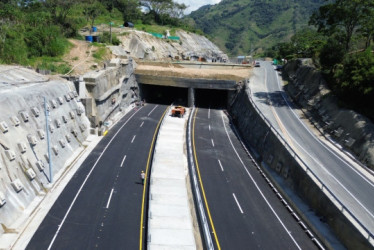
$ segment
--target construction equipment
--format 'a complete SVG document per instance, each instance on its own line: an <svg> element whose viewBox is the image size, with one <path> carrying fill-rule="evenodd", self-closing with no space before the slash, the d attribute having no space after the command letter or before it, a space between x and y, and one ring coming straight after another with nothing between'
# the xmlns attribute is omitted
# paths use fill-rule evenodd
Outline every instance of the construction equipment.
<svg viewBox="0 0 374 250"><path fill-rule="evenodd" d="M174 106L176 107L172 108L171 113L173 117L177 116L179 117L183 117L186 111L186 109L182 106Z"/></svg>

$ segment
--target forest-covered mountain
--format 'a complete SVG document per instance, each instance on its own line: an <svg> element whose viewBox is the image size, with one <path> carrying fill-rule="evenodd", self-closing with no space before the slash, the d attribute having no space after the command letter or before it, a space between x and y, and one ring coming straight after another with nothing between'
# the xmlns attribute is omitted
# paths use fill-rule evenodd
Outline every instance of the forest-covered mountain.
<svg viewBox="0 0 374 250"><path fill-rule="evenodd" d="M297 31L308 25L310 15L323 4L326 0L222 0L219 4L213 5L206 5L193 12L186 18L210 37L221 49L225 49L230 55L247 55L254 51L260 52L264 49L268 48L282 41L286 41Z"/></svg>

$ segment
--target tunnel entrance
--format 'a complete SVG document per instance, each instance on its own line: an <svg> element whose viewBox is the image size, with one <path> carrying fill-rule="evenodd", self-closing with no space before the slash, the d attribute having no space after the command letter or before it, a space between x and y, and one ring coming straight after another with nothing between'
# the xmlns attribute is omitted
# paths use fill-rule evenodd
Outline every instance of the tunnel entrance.
<svg viewBox="0 0 374 250"><path fill-rule="evenodd" d="M206 108L221 109L225 109L227 108L228 100L228 90L205 89L204 89L195 89L195 107Z"/></svg>
<svg viewBox="0 0 374 250"><path fill-rule="evenodd" d="M188 88L183 88L167 86L154 85L144 84L139 84L140 90L140 95L141 99L149 103L153 103L169 105L172 103L176 105L188 106Z"/></svg>

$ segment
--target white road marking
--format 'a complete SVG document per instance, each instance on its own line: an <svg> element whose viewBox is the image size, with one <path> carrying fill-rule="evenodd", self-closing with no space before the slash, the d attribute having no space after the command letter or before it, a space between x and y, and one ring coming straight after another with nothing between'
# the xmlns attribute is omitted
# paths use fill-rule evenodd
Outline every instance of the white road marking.
<svg viewBox="0 0 374 250"><path fill-rule="evenodd" d="M374 187L374 183L373 183L365 176L361 173L354 167L349 164L346 160L342 158L336 153L328 147L317 138L304 123L305 122L300 121L299 117L291 107L290 104L285 96L283 92L281 92L282 97L285 101L289 109L301 124L307 131L317 142L340 160L349 167L368 183L370 185L373 187ZM277 83L278 85L278 89L281 90L280 81L279 83L279 78L276 74ZM315 158L311 156L301 145L296 142L312 159ZM320 166L321 164L317 162ZM295 141L294 137L293 140Z"/></svg>
<svg viewBox="0 0 374 250"><path fill-rule="evenodd" d="M211 126L209 124L209 132L211 130Z"/></svg>
<svg viewBox="0 0 374 250"><path fill-rule="evenodd" d="M212 138L211 141L213 148L214 146L214 142Z"/></svg>
<svg viewBox="0 0 374 250"><path fill-rule="evenodd" d="M244 214L244 213L236 197L234 193L233 192L233 196L241 213Z"/></svg>
<svg viewBox="0 0 374 250"><path fill-rule="evenodd" d="M110 208L109 207L112 196L114 189L112 188L110 195L107 202L106 209Z"/></svg>
<svg viewBox="0 0 374 250"><path fill-rule="evenodd" d="M208 114L208 119L210 119L210 109L209 107Z"/></svg>
<svg viewBox="0 0 374 250"><path fill-rule="evenodd" d="M218 158L218 162L223 173L224 170L220 160Z"/></svg>
<svg viewBox="0 0 374 250"><path fill-rule="evenodd" d="M221 116L224 128L225 128L226 134L233 149L238 158L242 165L242 166L251 180L262 197L270 209L278 220L282 226L294 243L300 250L302 249L298 244L290 232L284 224L278 215L264 195L259 187L256 182L251 175L248 170L238 153L235 148L228 133L223 117L223 112L221 112Z"/></svg>
<svg viewBox="0 0 374 250"><path fill-rule="evenodd" d="M150 115L158 106L157 104L148 114L149 117Z"/></svg>
<svg viewBox="0 0 374 250"><path fill-rule="evenodd" d="M374 214L366 208L364 204L363 204L352 193L327 169L326 170L325 166L316 160L314 158L304 147L300 145L296 139L287 131L287 136L292 139L292 141L298 145L311 159L333 179L335 180L337 184L341 186L348 194L350 196L369 214L372 218L374 218ZM368 183L369 185L373 186L374 184L372 183L354 168L343 159L341 158L319 140L312 133L306 126L304 123L299 120L298 120L317 142L337 157L341 162L345 164L349 167ZM291 108L289 103L286 99L282 93L282 96L285 101L293 114L296 118L298 118L297 114ZM278 77L277 76L278 86L280 89L279 81ZM265 85L267 89L267 85L265 84ZM321 184L325 185L324 183Z"/></svg>
<svg viewBox="0 0 374 250"><path fill-rule="evenodd" d="M143 126L144 122L145 121L143 121L140 126L141 128Z"/></svg>
<svg viewBox="0 0 374 250"><path fill-rule="evenodd" d="M136 135L134 135L131 142L132 144L134 142Z"/></svg>
<svg viewBox="0 0 374 250"><path fill-rule="evenodd" d="M125 154L121 163L120 167L122 167L127 156Z"/></svg>
<svg viewBox="0 0 374 250"><path fill-rule="evenodd" d="M64 223L74 204L88 179L98 163L102 156L105 152L109 146L118 134L122 129L128 122L141 108L140 108L133 113L125 123L121 126L108 143L94 164L89 172L86 177L76 194L73 200L59 225L57 230L48 247L47 250L49 250L52 248L53 244L57 237L60 231L60 230Z"/></svg>

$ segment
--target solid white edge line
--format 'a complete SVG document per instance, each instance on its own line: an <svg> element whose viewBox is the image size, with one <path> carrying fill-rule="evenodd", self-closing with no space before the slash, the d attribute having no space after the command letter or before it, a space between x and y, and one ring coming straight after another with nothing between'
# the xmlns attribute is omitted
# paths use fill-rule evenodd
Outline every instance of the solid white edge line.
<svg viewBox="0 0 374 250"><path fill-rule="evenodd" d="M374 187L374 183L373 183L365 176L354 167L349 164L351 163L348 162L338 154L332 150L326 145L317 138L302 121L301 122L298 116L291 107L290 104L285 96L283 92L281 92L282 97L285 101L286 102L289 109L292 113L297 119L301 124L314 139L326 149L331 153L336 156L339 160L350 168L370 185ZM282 90L280 84L278 75L275 72L278 86L278 90ZM315 158L308 154L312 159ZM301 147L299 144L298 145ZM305 149L304 150L306 153Z"/></svg>
<svg viewBox="0 0 374 250"><path fill-rule="evenodd" d="M124 155L123 159L121 163L120 167L122 167L127 156L128 155Z"/></svg>
<svg viewBox="0 0 374 250"><path fill-rule="evenodd" d="M244 214L244 213L236 197L234 193L233 192L233 196L238 207L241 213Z"/></svg>
<svg viewBox="0 0 374 250"><path fill-rule="evenodd" d="M288 136L293 140L293 143L296 143L302 150L306 154L322 169L339 185L347 192L348 196L351 196L368 214L370 216L374 219L374 215L356 196L347 189L345 185L332 174L331 173L323 164L316 160L315 159L304 147L299 144L297 140L288 132L287 128L285 128L287 131ZM333 154L343 163L347 165L349 167L368 183L369 185L373 186L373 184L366 179L343 159L341 158L333 152L325 145L316 138L302 122L298 119L298 120L311 135L316 141ZM287 101L283 95L282 96L283 98L286 102L289 108L295 117L297 118L297 116L289 105L288 101ZM279 81L277 76L278 85ZM321 184L325 185L327 184L323 183ZM267 89L267 85L266 83L266 87Z"/></svg>
<svg viewBox="0 0 374 250"><path fill-rule="evenodd" d="M132 139L131 143L133 143L136 136L135 134Z"/></svg>
<svg viewBox="0 0 374 250"><path fill-rule="evenodd" d="M61 222L58 226L58 228L47 249L48 250L49 250L52 248L53 244L57 237L61 228L62 227L76 200L84 186L94 169L98 163L102 156L105 152L109 146L118 134L122 129L128 122L141 108L140 108L133 113L128 119L118 130L111 139L101 153L98 158L89 172L86 177L75 196L73 200L63 218Z"/></svg>
<svg viewBox="0 0 374 250"><path fill-rule="evenodd" d="M224 120L223 116L223 112L221 112L221 116L224 128L225 128L226 134L233 149L238 158L247 174L250 178L258 191L263 198L266 203L280 223L284 229L290 237L294 243L298 248L298 249L302 249L296 241L292 235L278 215L269 202L266 198L265 196L250 173L249 172L235 148L228 133Z"/></svg>
<svg viewBox="0 0 374 250"><path fill-rule="evenodd" d="M223 167L220 160L218 158L218 162L221 168L222 172L224 171Z"/></svg>
<svg viewBox="0 0 374 250"><path fill-rule="evenodd" d="M114 189L112 188L110 195L107 202L106 209L110 208L109 207L112 196Z"/></svg>

